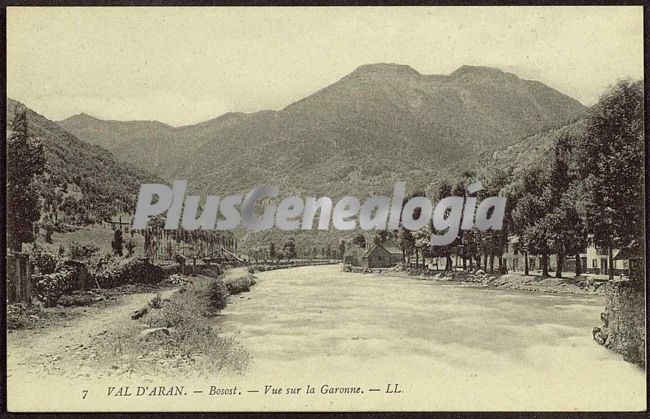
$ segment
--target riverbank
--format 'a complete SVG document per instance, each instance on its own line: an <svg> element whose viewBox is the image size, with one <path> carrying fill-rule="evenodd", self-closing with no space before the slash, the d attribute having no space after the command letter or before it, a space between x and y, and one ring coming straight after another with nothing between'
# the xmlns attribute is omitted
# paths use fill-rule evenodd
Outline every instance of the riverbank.
<svg viewBox="0 0 650 419"><path fill-rule="evenodd" d="M487 273L482 270L478 270L474 272L462 271L434 271L422 268L418 269L410 268L406 271L400 267L384 269L372 269L353 267L344 267L344 272L371 273L383 276L410 278L421 280L436 281L448 281L500 289L507 289L532 292L538 292L559 294L606 295L606 282L597 280L582 276L578 278L564 278L544 277L532 275L524 275L520 273L511 273L505 274Z"/></svg>
<svg viewBox="0 0 650 419"><path fill-rule="evenodd" d="M333 265L339 264L342 262L339 260L292 260L288 262L270 263L251 263L250 268L254 271L260 272L301 267L310 266Z"/></svg>

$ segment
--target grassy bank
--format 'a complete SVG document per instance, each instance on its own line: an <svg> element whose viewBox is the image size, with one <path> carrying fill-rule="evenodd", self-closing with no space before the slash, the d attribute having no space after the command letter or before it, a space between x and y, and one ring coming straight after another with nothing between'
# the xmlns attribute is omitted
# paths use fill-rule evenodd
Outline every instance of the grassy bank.
<svg viewBox="0 0 650 419"><path fill-rule="evenodd" d="M140 325L128 338L117 342L107 351L111 356L109 360L113 363L127 362L123 369L132 372L150 372L157 376L161 375L178 374L208 376L222 372L233 373L240 373L246 370L249 360L249 354L233 339L220 336L215 325L214 316L227 305L229 296L248 291L255 282L252 275L237 276L224 281L221 277L217 278L207 275L200 275L196 277L184 277L187 283L167 298L157 295L149 301L148 306L135 311L146 312L134 322Z"/></svg>

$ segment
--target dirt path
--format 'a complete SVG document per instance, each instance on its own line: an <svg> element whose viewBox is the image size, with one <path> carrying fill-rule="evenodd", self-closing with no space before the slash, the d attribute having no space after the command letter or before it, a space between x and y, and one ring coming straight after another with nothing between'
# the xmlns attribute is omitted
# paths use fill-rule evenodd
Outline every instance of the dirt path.
<svg viewBox="0 0 650 419"><path fill-rule="evenodd" d="M65 370L61 364L74 363L92 358L93 347L128 332L132 328L143 327L136 322L132 322L130 316L133 311L145 306L155 296L156 292L147 292L120 296L115 303L105 306L93 306L70 309L82 312L80 316L46 328L12 331L7 336L7 376L11 378L12 374L39 373L45 371L52 373L60 373ZM161 297L165 298L176 292L176 287L160 290Z"/></svg>

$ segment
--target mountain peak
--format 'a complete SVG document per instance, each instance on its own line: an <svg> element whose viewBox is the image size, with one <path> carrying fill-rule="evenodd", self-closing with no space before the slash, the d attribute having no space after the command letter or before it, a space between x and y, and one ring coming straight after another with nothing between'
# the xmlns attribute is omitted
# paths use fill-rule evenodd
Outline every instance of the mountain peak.
<svg viewBox="0 0 650 419"><path fill-rule="evenodd" d="M367 75L371 74L392 75L407 75L418 76L421 74L411 67L407 65L398 64L392 63L376 63L374 64L369 64L363 65L354 70L350 75Z"/></svg>
<svg viewBox="0 0 650 419"><path fill-rule="evenodd" d="M101 119L95 117L84 112L81 112L81 113L73 115L61 121L61 122L82 121L101 121Z"/></svg>
<svg viewBox="0 0 650 419"><path fill-rule="evenodd" d="M479 66L463 65L448 76L455 79L465 78L464 79L470 78L483 79L509 78L508 79L518 80L519 78L514 74L505 72L498 68L485 66Z"/></svg>

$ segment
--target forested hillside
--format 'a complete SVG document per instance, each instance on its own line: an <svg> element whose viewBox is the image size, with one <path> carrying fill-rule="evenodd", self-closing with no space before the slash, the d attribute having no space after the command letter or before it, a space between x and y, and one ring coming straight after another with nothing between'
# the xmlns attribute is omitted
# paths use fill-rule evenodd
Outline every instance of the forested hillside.
<svg viewBox="0 0 650 419"><path fill-rule="evenodd" d="M115 214L134 211L135 200L141 183L159 179L155 176L118 159L104 148L84 142L66 131L62 127L16 101L8 98L7 107L7 138L11 135L11 124L16 106L25 108L27 117L28 134L42 142L46 160L45 173L37 181L45 218L50 218L55 223L84 224L104 220Z"/></svg>

